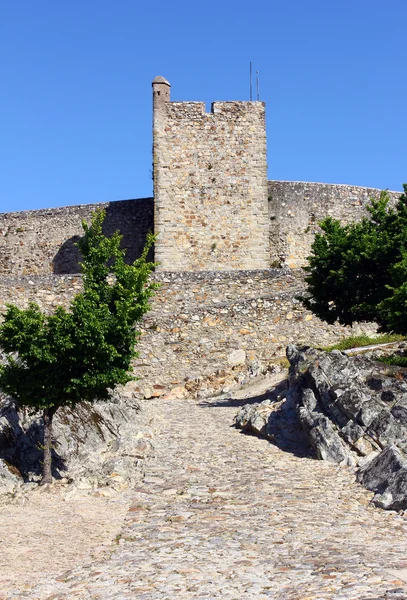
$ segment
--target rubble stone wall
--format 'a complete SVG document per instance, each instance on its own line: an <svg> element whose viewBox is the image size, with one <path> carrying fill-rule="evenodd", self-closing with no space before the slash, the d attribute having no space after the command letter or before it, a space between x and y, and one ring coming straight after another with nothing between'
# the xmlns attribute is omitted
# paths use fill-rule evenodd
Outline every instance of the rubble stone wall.
<svg viewBox="0 0 407 600"><path fill-rule="evenodd" d="M119 230L123 236L122 245L126 250L127 261L133 262L140 254L144 245L147 232L153 230L153 198L84 205L0 214L0 276L17 276L79 273L79 256L75 243L83 233L82 220L89 222L93 211L100 208L106 211L104 230L107 235L111 235L114 231Z"/></svg>
<svg viewBox="0 0 407 600"><path fill-rule="evenodd" d="M17 276L79 273L78 254L74 243L82 233L81 220L90 221L92 211L103 207L106 211L105 232L109 234L118 229L123 236L123 245L127 251L127 260L132 261L139 255L144 245L146 234L154 228L154 202L151 198L98 204L72 206L40 210L0 214L0 276ZM367 214L366 206L370 198L379 196L381 190L351 186L300 182L269 181L268 186L268 218L270 225L270 237L271 259L267 261L266 267L284 266L295 268L304 265L319 221L329 214L345 223L357 220ZM211 254L215 257L216 252L220 252L216 241L211 241ZM234 246L226 225L221 235ZM393 203L402 192L390 192ZM237 235L238 229L235 223L233 235ZM202 236L208 230L202 226ZM221 270L225 270L226 260ZM215 263L213 270L218 270Z"/></svg>
<svg viewBox="0 0 407 600"><path fill-rule="evenodd" d="M303 290L303 281L301 272L275 269L271 270L192 273L156 273L154 278L162 284L152 303L152 310L145 315L140 327L141 333L138 346L139 356L135 364L137 374L140 378L140 388L156 383L171 387L189 378L203 377L229 367L229 355L236 350L244 350L247 362L257 360L267 364L277 357L283 356L288 343L328 345L358 330L323 323L303 307L296 297ZM60 305L67 305L74 294L81 290L81 277L77 275L47 275L49 276L0 277L0 312L8 301L25 308L30 300L37 302L46 310L51 310ZM372 331L372 326L365 325L363 331Z"/></svg>
<svg viewBox="0 0 407 600"><path fill-rule="evenodd" d="M268 186L270 229L270 244L272 265L283 265L292 268L303 266L310 251L310 247L315 234L318 230L318 222L328 216L339 219L343 223L350 223L358 220L367 215L366 207L371 198L379 199L381 190L356 186L301 182L277 181L269 181ZM393 203L399 198L402 192L389 192Z"/></svg>

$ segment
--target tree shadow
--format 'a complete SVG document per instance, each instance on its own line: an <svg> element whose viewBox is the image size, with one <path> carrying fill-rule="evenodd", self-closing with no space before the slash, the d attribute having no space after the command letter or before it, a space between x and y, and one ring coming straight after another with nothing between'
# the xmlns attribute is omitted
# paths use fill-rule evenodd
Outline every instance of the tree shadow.
<svg viewBox="0 0 407 600"><path fill-rule="evenodd" d="M228 397L213 401L204 401L199 404L202 407L240 407L249 404L254 404L263 402L265 400L277 400L277 398L287 387L287 380L285 377L283 380L273 385L263 393L258 395L252 396L245 398L238 398Z"/></svg>
<svg viewBox="0 0 407 600"><path fill-rule="evenodd" d="M53 260L53 270L54 274L73 274L80 273L80 254L76 244L81 239L79 235L75 235L65 241L58 251Z"/></svg>
<svg viewBox="0 0 407 600"><path fill-rule="evenodd" d="M272 445L277 447L282 451L288 454L291 454L297 458L313 460L319 460L313 447L309 444L307 440L299 440L295 439L291 440L286 440L272 439L269 437L261 435L251 430L240 430L239 432L242 436L255 437L259 439L263 439Z"/></svg>
<svg viewBox="0 0 407 600"><path fill-rule="evenodd" d="M103 232L106 236L110 236L117 231L122 235L121 248L126 251L125 262L131 265L141 254L145 245L147 234L154 229L154 211L153 198L143 198L143 199L119 201L109 203L105 208L106 215L103 225ZM71 237L62 244L52 261L54 274L80 274L80 254L76 244L80 238L79 234ZM149 251L148 260L154 261L154 248Z"/></svg>
<svg viewBox="0 0 407 600"><path fill-rule="evenodd" d="M22 414L17 408L15 401L9 401L4 405L0 411L0 417L4 417L6 425L2 428L0 442L0 458L6 461L12 467L18 470L24 481L28 481L32 475L39 476L42 474L43 451L44 441L44 425L40 416L31 422L29 426L25 428L22 422ZM52 476L56 479L60 479L63 477L62 472L67 470L65 461L53 447L52 452Z"/></svg>
<svg viewBox="0 0 407 600"><path fill-rule="evenodd" d="M267 421L264 433L260 433L249 425L240 430L243 435L250 435L266 439L281 450L300 458L305 458L317 460L315 451L309 442L297 416L296 407L292 399L289 397L282 402L275 401L276 409L271 412Z"/></svg>
<svg viewBox="0 0 407 600"><path fill-rule="evenodd" d="M260 395L242 399L236 399L229 397L215 401L204 401L198 404L203 408L220 407L240 407L249 404L254 404L263 402L265 400L270 399L270 390Z"/></svg>

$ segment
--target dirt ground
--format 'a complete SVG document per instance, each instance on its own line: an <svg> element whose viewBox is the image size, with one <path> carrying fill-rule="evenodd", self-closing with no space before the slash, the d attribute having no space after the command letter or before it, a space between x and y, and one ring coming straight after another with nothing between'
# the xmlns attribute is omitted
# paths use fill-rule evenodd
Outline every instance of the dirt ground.
<svg viewBox="0 0 407 600"><path fill-rule="evenodd" d="M55 483L50 489L38 488L25 496L12 501L4 499L0 501L0 599L6 598L10 592L26 592L45 578L63 578L65 572L79 565L103 558L115 545L115 539L120 530L130 502L130 496L126 493L117 494L112 498L77 493L71 497Z"/></svg>

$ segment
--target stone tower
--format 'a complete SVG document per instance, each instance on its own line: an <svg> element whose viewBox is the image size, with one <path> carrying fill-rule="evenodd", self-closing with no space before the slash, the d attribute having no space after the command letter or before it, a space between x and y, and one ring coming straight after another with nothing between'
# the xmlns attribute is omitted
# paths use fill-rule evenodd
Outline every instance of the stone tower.
<svg viewBox="0 0 407 600"><path fill-rule="evenodd" d="M170 83L161 76L153 80L153 152L155 231L159 234L155 250L155 258L160 264L159 270L172 271L196 271L250 269L266 269L270 266L265 117L265 105L261 102L213 102L210 113L205 112L205 102L170 102Z"/></svg>

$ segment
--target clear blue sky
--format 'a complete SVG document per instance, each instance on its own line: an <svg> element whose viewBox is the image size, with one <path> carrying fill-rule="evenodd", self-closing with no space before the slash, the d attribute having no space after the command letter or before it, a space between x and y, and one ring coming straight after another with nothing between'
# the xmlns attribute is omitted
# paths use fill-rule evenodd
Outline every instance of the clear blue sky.
<svg viewBox="0 0 407 600"><path fill-rule="evenodd" d="M141 2L134 0L2 0L0 7L0 52L2 57L0 107L0 212L152 196L151 165L151 80L161 74L172 83L172 100L247 100L249 92L249 60L260 73L260 96L267 104L267 122L269 178L344 183L399 190L407 178L407 87L406 0L278 0L195 2L188 0Z"/></svg>

